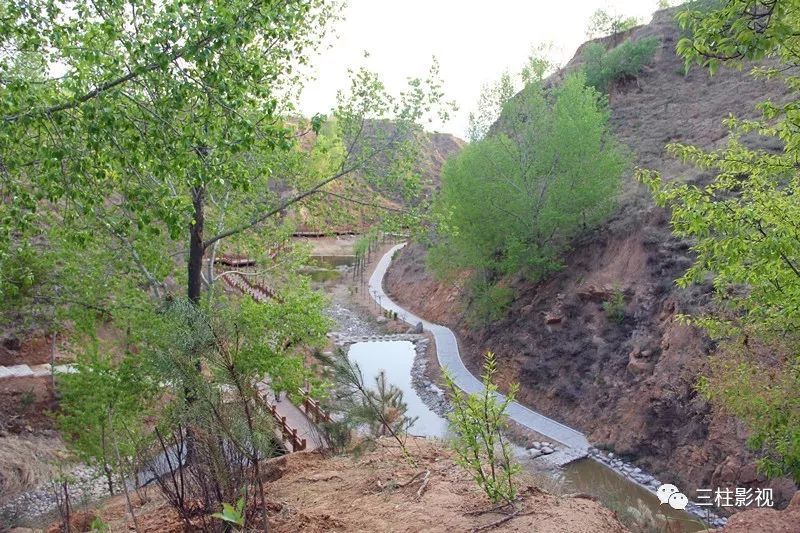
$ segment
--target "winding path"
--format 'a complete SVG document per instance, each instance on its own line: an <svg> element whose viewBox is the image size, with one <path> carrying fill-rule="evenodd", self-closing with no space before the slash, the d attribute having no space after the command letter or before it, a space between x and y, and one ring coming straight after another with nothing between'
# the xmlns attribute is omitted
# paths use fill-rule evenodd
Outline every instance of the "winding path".
<svg viewBox="0 0 800 533"><path fill-rule="evenodd" d="M392 247L380 260L369 280L370 293L377 303L386 310L395 312L404 320L413 325L421 322L424 329L432 334L435 340L438 360L441 367L448 369L457 385L467 393L481 392L483 384L468 370L460 356L457 338L449 328L426 321L395 303L383 290L383 280L394 253L404 247L406 242ZM562 465L587 455L590 445L585 435L573 429L532 410L514 401L508 407L506 412L513 421L533 431L562 444L569 449L559 451L553 459ZM497 397L504 398L499 393Z"/></svg>

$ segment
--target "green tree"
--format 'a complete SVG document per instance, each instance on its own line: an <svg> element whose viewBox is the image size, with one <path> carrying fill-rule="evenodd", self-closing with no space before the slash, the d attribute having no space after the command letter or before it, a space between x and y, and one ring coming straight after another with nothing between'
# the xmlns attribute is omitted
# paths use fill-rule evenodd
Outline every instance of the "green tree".
<svg viewBox="0 0 800 533"><path fill-rule="evenodd" d="M93 340L96 325L107 322L123 333L108 373L140 362L164 393L157 398L167 406L151 421L163 453L182 442L196 452L187 468L194 495L213 510L238 498L240 489L261 483L250 475L272 445L272 424L257 391L263 379L285 390L295 390L307 373L303 363L304 350L318 344L328 324L322 319L322 302L295 269L301 256L288 241L300 206L315 209L315 196L346 197L334 184L404 186L415 177L407 166L424 120L440 109L441 91L434 68L426 79L412 79L402 95L391 95L371 71L356 70L329 117L297 118L294 96L304 81L297 74L338 16L339 1L190 0L97 2L40 0L9 1L0 6L0 212L0 293L4 311L23 305L43 307L53 320ZM278 295L265 304L227 299L215 286L217 254L239 250L261 261ZM69 405L91 404L92 373L81 372L64 387L75 395ZM103 414L108 424L135 425L120 406ZM185 490L169 490L170 502L186 514ZM81 448L97 447L99 436L91 430ZM115 398L126 388L120 382L106 392ZM375 127L390 119L394 128Z"/></svg>
<svg viewBox="0 0 800 533"><path fill-rule="evenodd" d="M476 110L469 114L467 137L470 142L475 142L484 138L501 115L504 106L520 89L518 80L506 70L495 83L482 85ZM532 48L527 62L521 72L519 77L523 84L543 80L546 75L553 71L556 66L548 57L551 48L550 44L542 44Z"/></svg>
<svg viewBox="0 0 800 533"><path fill-rule="evenodd" d="M0 110L4 126L0 141L3 163L5 241L0 247L7 256L24 244L18 236L44 211L56 206L60 221L89 236L102 231L117 240L136 269L139 279L157 296L164 295L166 279L173 274L185 282L188 299L199 302L205 269L211 274L216 250L223 239L238 239L244 231L274 229L287 209L325 191L329 184L360 172L372 180L375 161L390 169L427 111L436 106L441 94L435 80L413 80L402 98L392 98L374 75L364 70L354 71L352 87L341 95L326 132L322 116L309 122L286 120L295 108L289 96L301 81L292 73L296 63L304 64L334 18L338 6L321 0L208 2L122 2L107 6L89 2L10 2L2 21L3 45L11 51L0 60L0 76L5 88ZM59 65L64 75L41 74L42 80L14 74L14 59L23 53L39 53L48 65ZM377 118L393 118L397 127L390 133L366 125Z"/></svg>
<svg viewBox="0 0 800 533"><path fill-rule="evenodd" d="M60 397L60 409L57 415L57 421L68 447L79 460L99 468L105 473L109 494L114 494L114 474L119 473L126 475L135 475L127 463L120 464L120 457L131 457L141 450L146 443L145 420L152 414L153 400L157 388L142 365L142 361L132 358L125 358L121 364L115 364L107 357L102 357L94 349L91 355L76 365L74 372L61 375L58 379Z"/></svg>
<svg viewBox="0 0 800 533"><path fill-rule="evenodd" d="M636 26L640 22L634 17L626 17L617 13L610 12L604 9L597 9L592 15L586 30L586 34L589 39L594 39L600 37L611 36L614 45L618 44L619 35L627 31Z"/></svg>
<svg viewBox="0 0 800 533"><path fill-rule="evenodd" d="M694 185L664 182L655 172L642 171L639 176L650 186L659 205L671 207L673 232L693 240L697 260L678 283L683 286L712 278L718 304L709 315L691 317L691 321L706 329L719 344L711 360L711 373L700 381L700 389L720 406L741 418L751 430L750 445L763 453L759 464L768 476L790 475L800 481L800 280L800 241L798 237L800 174L797 170L800 142L797 126L798 100L791 99L781 106L769 101L758 105L763 114L760 120L727 119L732 133L727 148L712 152L685 145L668 145L670 153L696 166L718 172L708 185ZM691 36L678 42L678 51L689 65L696 61L713 72L723 64L741 68L746 61L775 57L781 65L754 68L753 76L782 77L790 89L800 88L800 79L788 68L800 64L797 48L800 21L795 2L734 0L709 7L691 5L679 14L678 19ZM741 136L754 132L779 139L784 148L780 153L749 149Z"/></svg>
<svg viewBox="0 0 800 533"><path fill-rule="evenodd" d="M498 125L498 133L471 144L447 162L443 170L441 191L436 200L437 236L430 254L431 264L442 274L471 270L476 295L498 302L508 301L508 291L493 289L502 276L519 272L536 281L560 266L558 255L575 235L594 226L610 213L626 161L607 128L608 115L603 98L596 90L585 86L583 74L572 74L554 89L544 89L540 81L529 82L522 92L505 103Z"/></svg>

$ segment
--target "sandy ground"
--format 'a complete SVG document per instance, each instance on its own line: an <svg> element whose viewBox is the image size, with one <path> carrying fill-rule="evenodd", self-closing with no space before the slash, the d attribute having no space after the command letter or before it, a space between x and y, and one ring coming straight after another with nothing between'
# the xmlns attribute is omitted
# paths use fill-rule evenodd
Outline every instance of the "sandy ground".
<svg viewBox="0 0 800 533"><path fill-rule="evenodd" d="M521 496L515 516L502 523L509 515L498 510L492 511L492 506L467 473L454 463L449 452L438 443L423 439L412 439L407 445L417 465L413 467L403 459L396 443L382 439L376 449L363 455L357 460L344 456L326 458L320 454L303 452L268 461L266 468L268 506L270 513L270 529L273 533L342 531L351 532L391 531L396 532L439 532L472 531L497 523L490 531L508 532L513 531L611 533L627 531L616 519L611 511L584 497L556 497L531 485L525 477L520 478ZM164 503L156 492L152 491L147 503L136 502L140 532L181 532L183 528L176 516ZM116 496L98 513L113 531L128 531L132 524L125 514L124 499ZM79 520L90 521L91 517L81 516Z"/></svg>

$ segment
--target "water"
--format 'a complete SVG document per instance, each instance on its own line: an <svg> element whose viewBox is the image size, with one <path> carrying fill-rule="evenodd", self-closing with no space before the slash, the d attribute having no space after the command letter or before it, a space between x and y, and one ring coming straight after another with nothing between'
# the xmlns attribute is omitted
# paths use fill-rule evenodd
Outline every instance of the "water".
<svg viewBox="0 0 800 533"><path fill-rule="evenodd" d="M316 256L312 256L310 263L300 269L303 273L310 277L313 283L324 286L326 283L339 279L345 271L355 263L355 256L351 255L320 255Z"/></svg>
<svg viewBox="0 0 800 533"><path fill-rule="evenodd" d="M348 355L349 359L358 365L364 377L365 384L372 386L375 382L375 378L381 370L385 371L387 382L403 390L403 398L408 407L407 414L418 418L408 432L413 435L432 437L444 437L447 432L447 421L428 408L412 386L411 379L411 370L416 353L413 343L406 341L394 341L390 342L364 342L351 345Z"/></svg>
<svg viewBox="0 0 800 533"><path fill-rule="evenodd" d="M573 493L580 492L589 494L597 498L603 505L616 511L620 520L636 531L665 531L665 525L668 519L672 527L669 531L695 532L707 530L707 526L696 517L686 512L675 510L667 505L661 505L658 499L653 493L594 460L586 458L569 464L553 473L556 480L561 486L564 493Z"/></svg>
<svg viewBox="0 0 800 533"><path fill-rule="evenodd" d="M559 470L545 470L546 475L552 476L562 493L584 493L594 496L605 506L617 512L618 518L635 531L664 531L667 518L673 531L694 532L708 529L698 518L688 513L674 510L666 505L661 505L656 496L652 492L625 478L611 469L589 458L568 464ZM348 358L358 364L364 376L366 383L371 385L380 371L384 370L389 383L401 389L408 407L408 415L419 417L411 429L410 434L432 437L446 437L448 428L448 422L429 409L416 392L411 383L411 371L415 354L414 344L404 341L368 342L352 344ZM534 461L525 461L527 467L535 471L541 471L541 466Z"/></svg>

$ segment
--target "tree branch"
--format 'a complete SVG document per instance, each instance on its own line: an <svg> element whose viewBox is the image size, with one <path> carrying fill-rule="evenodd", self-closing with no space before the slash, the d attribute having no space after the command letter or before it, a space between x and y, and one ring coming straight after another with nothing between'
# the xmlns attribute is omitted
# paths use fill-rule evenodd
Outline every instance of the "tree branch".
<svg viewBox="0 0 800 533"><path fill-rule="evenodd" d="M335 174L323 180L313 187L285 201L278 206L262 214L255 217L250 221L235 228L230 229L210 238L203 243L203 249L205 249L222 239L242 232L255 226L273 216L284 211L292 205L308 197L321 191L324 186L354 171L358 167L351 167Z"/></svg>

